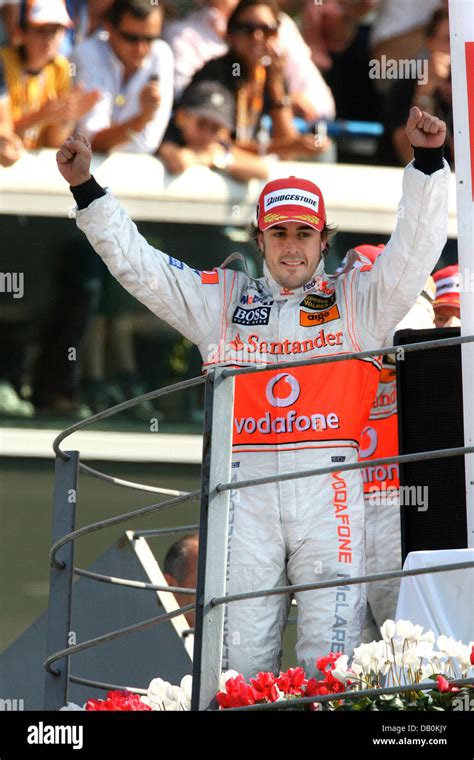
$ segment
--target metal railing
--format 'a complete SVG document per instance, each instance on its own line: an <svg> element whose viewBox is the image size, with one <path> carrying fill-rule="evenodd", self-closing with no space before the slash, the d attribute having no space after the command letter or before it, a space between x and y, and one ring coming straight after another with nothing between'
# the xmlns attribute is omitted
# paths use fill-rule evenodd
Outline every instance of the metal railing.
<svg viewBox="0 0 474 760"><path fill-rule="evenodd" d="M343 471L362 469L367 466L367 461L286 473L235 482L231 481L231 464L234 385L235 376L257 372L374 357L384 354L434 349L474 342L473 335L303 360L290 361L269 367L265 365L240 368L216 368L203 377L187 380L126 401L69 427L55 439L53 446L56 456L53 516L53 543L50 554L51 567L47 646L45 697L45 709L57 709L67 703L68 681L100 688L131 688L138 693L145 693L141 687L122 687L82 678L69 673L69 660L73 654L161 623L196 608L196 617L194 646L192 710L214 708L221 672L224 605L244 599L340 586L340 578L316 583L271 588L231 595L225 595L228 521L230 491L271 483ZM198 498L201 504L199 531L199 553L196 603L72 646L68 645L71 615L73 574L95 581L117 584L144 590L191 594L193 589L161 586L112 577L74 567L74 540L90 533ZM204 383L205 391L201 487L200 491L184 492L150 486L113 477L80 463L78 451L64 451L59 447L62 441L76 431L146 401ZM95 477L122 487L170 496L168 500L74 530L79 470ZM376 582L380 580L472 568L474 561L378 574L343 579L346 585ZM371 460L373 466L456 456L474 453L474 447L459 447ZM176 528L135 531L136 536L158 536L198 527L193 525ZM303 702L326 701L322 696L297 700ZM265 709L282 709L282 703L265 705Z"/></svg>

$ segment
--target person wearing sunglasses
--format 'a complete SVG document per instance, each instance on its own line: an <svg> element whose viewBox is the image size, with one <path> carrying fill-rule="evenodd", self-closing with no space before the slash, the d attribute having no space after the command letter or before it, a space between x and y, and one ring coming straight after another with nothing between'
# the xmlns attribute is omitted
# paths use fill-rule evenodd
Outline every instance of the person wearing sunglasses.
<svg viewBox="0 0 474 760"><path fill-rule="evenodd" d="M76 77L88 89L99 88L102 98L81 123L81 129L88 134L96 151L107 152L115 149L123 151L155 153L160 145L171 114L173 95L173 56L167 43L160 39L163 20L163 11L161 5L155 5L146 0L115 0L105 17L104 26L106 34L101 33L87 39L77 46L72 58L76 66Z"/></svg>
<svg viewBox="0 0 474 760"><path fill-rule="evenodd" d="M331 143L326 138L316 142L313 135L300 136L293 123L293 113L291 99L288 93L284 75L284 61L278 44L279 8L275 0L241 0L227 21L227 31L228 53L208 62L195 74L189 87L203 80L220 81L234 97L236 115L233 133L236 145L240 148L264 154L274 154L286 159L315 156L326 151ZM271 118L271 139L262 140L262 118L267 113Z"/></svg>
<svg viewBox="0 0 474 760"><path fill-rule="evenodd" d="M165 22L163 37L171 46L175 60L175 98L178 99L196 72L209 61L225 54L228 50L227 31L228 20L238 5L238 14L245 8L238 0L203 0L201 7L188 14L182 19ZM333 119L335 115L335 105L333 96L317 67L311 59L311 51L305 43L297 25L287 13L282 13L282 2L279 3L277 43L283 60L283 72L294 113L310 122L320 118Z"/></svg>

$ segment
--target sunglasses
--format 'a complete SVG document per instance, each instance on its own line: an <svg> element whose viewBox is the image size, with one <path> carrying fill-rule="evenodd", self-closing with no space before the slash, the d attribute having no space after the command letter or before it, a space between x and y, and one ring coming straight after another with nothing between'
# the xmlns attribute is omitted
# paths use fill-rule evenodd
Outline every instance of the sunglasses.
<svg viewBox="0 0 474 760"><path fill-rule="evenodd" d="M149 36L145 35L139 35L132 33L124 31L118 29L117 31L123 40L131 44L136 44L142 42L146 43L151 44L157 40L160 39L160 35Z"/></svg>
<svg viewBox="0 0 474 760"><path fill-rule="evenodd" d="M265 38L269 38L274 35L278 33L278 25L254 24L247 22L242 22L235 25L230 31L237 33L244 34L247 36L253 36L257 31L261 31Z"/></svg>

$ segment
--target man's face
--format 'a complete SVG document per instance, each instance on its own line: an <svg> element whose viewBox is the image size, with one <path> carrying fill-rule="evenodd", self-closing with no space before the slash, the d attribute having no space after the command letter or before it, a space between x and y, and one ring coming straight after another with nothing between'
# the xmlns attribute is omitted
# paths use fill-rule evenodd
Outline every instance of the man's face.
<svg viewBox="0 0 474 760"><path fill-rule="evenodd" d="M175 577L165 572L165 577L169 585L195 589L197 584L198 553L199 549L199 545L198 540L193 540L190 544L188 548L187 568L181 583L179 583ZM195 602L195 594L177 594L176 599L180 607L182 607ZM185 614L185 617L190 627L193 628L195 624L195 609Z"/></svg>
<svg viewBox="0 0 474 760"><path fill-rule="evenodd" d="M159 38L162 28L162 12L158 6L145 19L137 18L126 12L121 18L116 27L108 22L104 23L109 35L109 41L113 51L128 71L138 70L147 56L154 41Z"/></svg>
<svg viewBox="0 0 474 760"><path fill-rule="evenodd" d="M23 31L22 38L22 42L26 50L28 61L34 64L35 68L42 68L58 54L64 35L65 30L61 25L55 24L46 24L35 26L33 25L28 27Z"/></svg>
<svg viewBox="0 0 474 760"><path fill-rule="evenodd" d="M445 305L441 305L435 307L435 327L451 327L460 326L460 310L458 306Z"/></svg>
<svg viewBox="0 0 474 760"><path fill-rule="evenodd" d="M264 5L257 5L248 8L239 14L235 27L229 35L229 45L239 60L251 69L264 57L271 53L276 43L277 37L277 22L270 8Z"/></svg>
<svg viewBox="0 0 474 760"><path fill-rule="evenodd" d="M326 242L322 242L321 233L306 225L302 225L298 222L287 222L270 228L258 234L258 244L264 255L269 271L277 283L288 289L294 289L300 287L309 281L313 275L320 261L322 253L326 246Z"/></svg>

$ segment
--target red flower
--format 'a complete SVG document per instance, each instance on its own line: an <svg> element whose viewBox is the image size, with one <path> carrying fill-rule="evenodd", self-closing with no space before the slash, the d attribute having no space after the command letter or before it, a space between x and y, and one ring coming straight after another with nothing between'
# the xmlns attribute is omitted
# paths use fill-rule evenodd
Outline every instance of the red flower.
<svg viewBox="0 0 474 760"><path fill-rule="evenodd" d="M243 676L239 675L228 679L225 684L225 692L221 691L217 693L216 698L221 709L251 705L256 703L262 701L262 695L258 693L252 685L247 684Z"/></svg>
<svg viewBox="0 0 474 760"><path fill-rule="evenodd" d="M260 697L258 701L262 701L273 702L277 701L279 697L279 693L275 676L269 672L259 672L256 678L250 679L250 681L255 691Z"/></svg>
<svg viewBox="0 0 474 760"><path fill-rule="evenodd" d="M284 694L302 696L305 685L306 687L307 681L303 668L299 667L295 668L291 668L285 673L280 673L280 676L275 680L278 687Z"/></svg>
<svg viewBox="0 0 474 760"><path fill-rule="evenodd" d="M329 665L331 670L335 667L335 663L341 655L338 653L331 652L325 657L319 658L316 663L318 670L325 673Z"/></svg>
<svg viewBox="0 0 474 760"><path fill-rule="evenodd" d="M436 679L439 691L442 692L457 692L460 690L455 686L450 684L448 680L441 675L437 675Z"/></svg>
<svg viewBox="0 0 474 760"><path fill-rule="evenodd" d="M346 686L340 681L334 677L330 671L328 671L326 680L330 693L338 693L346 691Z"/></svg>
<svg viewBox="0 0 474 760"><path fill-rule="evenodd" d="M321 696L329 694L330 692L327 687L327 682L318 680L314 678L309 680L307 684L306 689L304 696L306 697L315 696ZM310 711L319 711L321 708L321 703L315 702L310 704Z"/></svg>
<svg viewBox="0 0 474 760"><path fill-rule="evenodd" d="M470 657L470 661L471 665L474 665L474 646L473 644L471 651Z"/></svg>
<svg viewBox="0 0 474 760"><path fill-rule="evenodd" d="M327 681L318 680L314 678L308 681L305 692L304 697L326 695L331 693L328 688Z"/></svg>
<svg viewBox="0 0 474 760"><path fill-rule="evenodd" d="M96 699L89 699L86 704L85 711L150 711L153 709L144 703L141 699L139 695L125 690L123 691L117 690L115 691L108 691L106 700Z"/></svg>
<svg viewBox="0 0 474 760"><path fill-rule="evenodd" d="M330 671L327 671L325 680L310 679L307 684L305 692L303 696L307 697L314 696L320 696L339 693L345 691L345 685L337 679L333 677ZM319 703L312 703L310 709L313 710L320 710Z"/></svg>

